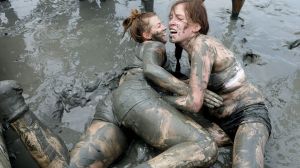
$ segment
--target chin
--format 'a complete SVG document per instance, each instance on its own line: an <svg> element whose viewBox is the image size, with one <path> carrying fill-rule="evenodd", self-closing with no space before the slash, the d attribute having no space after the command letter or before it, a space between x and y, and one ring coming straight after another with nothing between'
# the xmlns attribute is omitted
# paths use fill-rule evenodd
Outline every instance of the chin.
<svg viewBox="0 0 300 168"><path fill-rule="evenodd" d="M162 41L163 43L167 43L168 39L164 38Z"/></svg>
<svg viewBox="0 0 300 168"><path fill-rule="evenodd" d="M174 43L176 42L174 40L170 38L169 41L169 42Z"/></svg>

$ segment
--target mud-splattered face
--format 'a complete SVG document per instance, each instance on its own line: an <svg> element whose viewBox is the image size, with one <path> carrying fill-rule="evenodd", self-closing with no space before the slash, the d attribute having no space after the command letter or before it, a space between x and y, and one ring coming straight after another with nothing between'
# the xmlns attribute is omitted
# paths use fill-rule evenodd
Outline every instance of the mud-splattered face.
<svg viewBox="0 0 300 168"><path fill-rule="evenodd" d="M158 16L154 16L150 18L149 19L150 35L151 40L158 41L163 42L161 43L166 43L167 41L166 28L165 24L164 26Z"/></svg>
<svg viewBox="0 0 300 168"><path fill-rule="evenodd" d="M185 4L183 3L179 3L181 4L176 5L172 11L170 12L169 19L169 29L170 33L169 38L170 36L170 42L175 43L180 43L190 39L195 33L194 34L193 24L188 22L188 19L185 12Z"/></svg>

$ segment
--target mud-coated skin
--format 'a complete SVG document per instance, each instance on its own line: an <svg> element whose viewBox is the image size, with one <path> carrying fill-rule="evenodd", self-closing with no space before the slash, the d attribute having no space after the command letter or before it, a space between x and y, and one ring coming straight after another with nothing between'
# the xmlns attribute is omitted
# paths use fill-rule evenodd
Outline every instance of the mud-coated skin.
<svg viewBox="0 0 300 168"><path fill-rule="evenodd" d="M22 88L14 81L7 82L9 83L4 82L5 84L2 90L3 93L9 93L13 92L13 95L9 94L3 94L5 95L10 95L5 98L15 101L7 101L11 104L5 104L3 111L8 107L12 107L17 103L16 110L20 111L20 115L26 112L26 114L18 118L14 118L15 122L12 123L13 128L17 131L28 150L41 167L67 167L69 162L68 161L69 155L64 143L54 134L51 131L41 124L39 120L28 110L28 106L26 105L22 96ZM123 152L126 145L125 137L118 127L110 123L98 120L93 122L86 134L83 135L79 143L75 147L72 153L72 157L70 167L91 167L95 166L100 167L107 167ZM10 114L12 108L8 108L10 111L6 114ZM17 109L23 106L27 108ZM13 90L17 88L19 92ZM97 153L96 151L91 149L97 149ZM99 136L101 140L97 139Z"/></svg>
<svg viewBox="0 0 300 168"><path fill-rule="evenodd" d="M125 136L119 127L111 123L106 122L98 120L94 120L91 125L80 139L71 152L70 168L79 168L92 167L103 168L107 167L116 159L117 159L127 146L127 141Z"/></svg>
<svg viewBox="0 0 300 168"><path fill-rule="evenodd" d="M269 132L265 125L264 125L260 123L248 123L241 125L238 129L234 140L233 157L233 163L232 167L235 168L263 168L264 166L264 155L265 145L267 141L269 136Z"/></svg>
<svg viewBox="0 0 300 168"><path fill-rule="evenodd" d="M122 84L113 92L113 105L115 114L119 121L126 127L131 129L145 141L149 144L157 148L166 151L143 164L137 167L144 167L145 164L151 167L182 167L207 166L211 164L216 160L217 154L217 146L208 133L203 127L181 113L164 101L156 91L149 86L143 75L143 71L135 71L132 73L128 73ZM193 155L190 154L192 150Z"/></svg>
<svg viewBox="0 0 300 168"><path fill-rule="evenodd" d="M37 162L40 167L45 168L47 167L52 168L62 168L67 167L69 160L69 156L68 151L66 147L59 137L57 136L42 124L32 113L33 112L28 111L21 117L11 124L15 131L17 132L25 146L32 156Z"/></svg>
<svg viewBox="0 0 300 168"><path fill-rule="evenodd" d="M165 47L163 43L154 41L147 41L143 43L141 56L143 60L143 68L144 74L148 80L152 81L153 82L160 87L167 90L180 95L185 95L187 92L188 88L187 84L182 81L178 79L168 72L168 71L164 70L162 66L166 58Z"/></svg>
<svg viewBox="0 0 300 168"><path fill-rule="evenodd" d="M260 92L251 84L247 81L243 70L237 62L232 53L223 47L218 43L209 37L201 35L197 40L205 42L198 51L194 50L193 56L196 63L192 64L192 68L198 69L197 65L202 64L203 67L201 69L203 74L212 74L210 79L207 84L210 90L214 91L223 97L223 104L221 107L209 110L209 113L220 120L225 117L229 116L237 110L247 106L264 102L264 99ZM269 132L266 125L259 123L248 123L240 125L238 129L238 133L235 135L234 148L236 152L233 156L233 165L238 165L234 167L253 167L253 165L246 166L245 163L257 163L257 167L263 167L264 165L263 156L264 146L269 136ZM218 86L210 83L222 83L221 88ZM248 153L241 156L239 155L247 149ZM248 130L243 132L241 135L239 132L240 128L244 128L241 130ZM205 85L205 79L201 79ZM209 55L213 56L214 58L209 58ZM248 138L250 133L252 139ZM253 129L257 130L255 132L251 131ZM244 159L234 159L241 157ZM203 57L196 56L198 55L203 55ZM261 138L261 141L255 140ZM246 145L241 146L241 143ZM259 125L259 127L254 127Z"/></svg>
<svg viewBox="0 0 300 168"><path fill-rule="evenodd" d="M28 110L28 106L25 102L23 96L22 98L22 93L23 91L21 87L16 81L10 80L6 80L4 81L0 81L0 121L1 123L6 122L10 122L14 120Z"/></svg>
<svg viewBox="0 0 300 168"><path fill-rule="evenodd" d="M9 122L14 129L21 138L22 141L32 156L38 163L42 167L66 167L69 160L67 148L65 146L58 136L56 136L53 132L43 125L40 121L29 109L27 104L22 96L22 89L20 85L15 81L9 80L4 81L0 81L0 116L3 122Z"/></svg>
<svg viewBox="0 0 300 168"><path fill-rule="evenodd" d="M3 137L2 131L3 129L1 124L0 126L0 167L3 168L11 168L10 162L9 159L8 154L5 143Z"/></svg>
<svg viewBox="0 0 300 168"><path fill-rule="evenodd" d="M169 28L174 33L170 36L170 40L175 43L179 43L182 48L189 54L189 58L191 65L191 69L189 85L190 90L187 96L177 96L169 97L168 101L180 108L184 110L197 113L202 106L205 88L211 90L222 96L223 100L223 105L217 108L211 109L207 112L216 117L216 121L224 119L226 117L230 116L238 110L251 105L263 103L264 99L260 91L246 80L246 76L242 67L240 66L232 52L227 49L213 38L199 33L195 30L200 28L187 23L188 17L185 16L184 11L185 7L183 4L179 4L171 11L169 24ZM234 156L238 158L240 153L247 151L247 155L243 155L242 159L233 159L233 165L243 165L243 162L250 163L255 158L259 166L257 167L263 167L263 157L262 152L264 149L264 145L270 135L266 125L259 122L242 122L238 128L237 134L235 135L234 148L236 152ZM256 151L252 149L262 149ZM245 167L243 166L235 166L238 167Z"/></svg>
<svg viewBox="0 0 300 168"><path fill-rule="evenodd" d="M232 10L231 19L235 20L238 19L238 16L243 5L245 0L232 0Z"/></svg>

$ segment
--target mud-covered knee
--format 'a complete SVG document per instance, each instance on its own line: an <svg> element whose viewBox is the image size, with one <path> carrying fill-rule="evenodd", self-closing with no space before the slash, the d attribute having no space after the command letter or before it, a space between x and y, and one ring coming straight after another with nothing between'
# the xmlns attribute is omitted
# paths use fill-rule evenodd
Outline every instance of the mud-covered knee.
<svg viewBox="0 0 300 168"><path fill-rule="evenodd" d="M114 124L107 122L102 121L93 121L91 125L87 130L87 131L81 138L80 142L76 144L74 148L71 153L71 160L70 167L87 167L97 165L96 167L106 167L112 163L124 150L126 146L126 138L122 131L119 127Z"/></svg>
<svg viewBox="0 0 300 168"><path fill-rule="evenodd" d="M199 144L203 147L203 152L205 156L206 160L206 162L208 166L212 164L217 160L218 154L218 147L216 142L212 140L210 141L206 141L205 143L197 142Z"/></svg>

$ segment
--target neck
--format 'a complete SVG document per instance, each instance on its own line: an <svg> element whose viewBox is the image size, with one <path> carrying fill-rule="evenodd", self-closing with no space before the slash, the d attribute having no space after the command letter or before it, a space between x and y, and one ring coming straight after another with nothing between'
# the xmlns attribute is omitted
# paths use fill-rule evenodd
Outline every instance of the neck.
<svg viewBox="0 0 300 168"><path fill-rule="evenodd" d="M197 37L201 34L198 35L198 34L194 36L189 39L184 41L184 42L179 43L180 46L190 55L192 53L194 44L196 43L196 41Z"/></svg>

